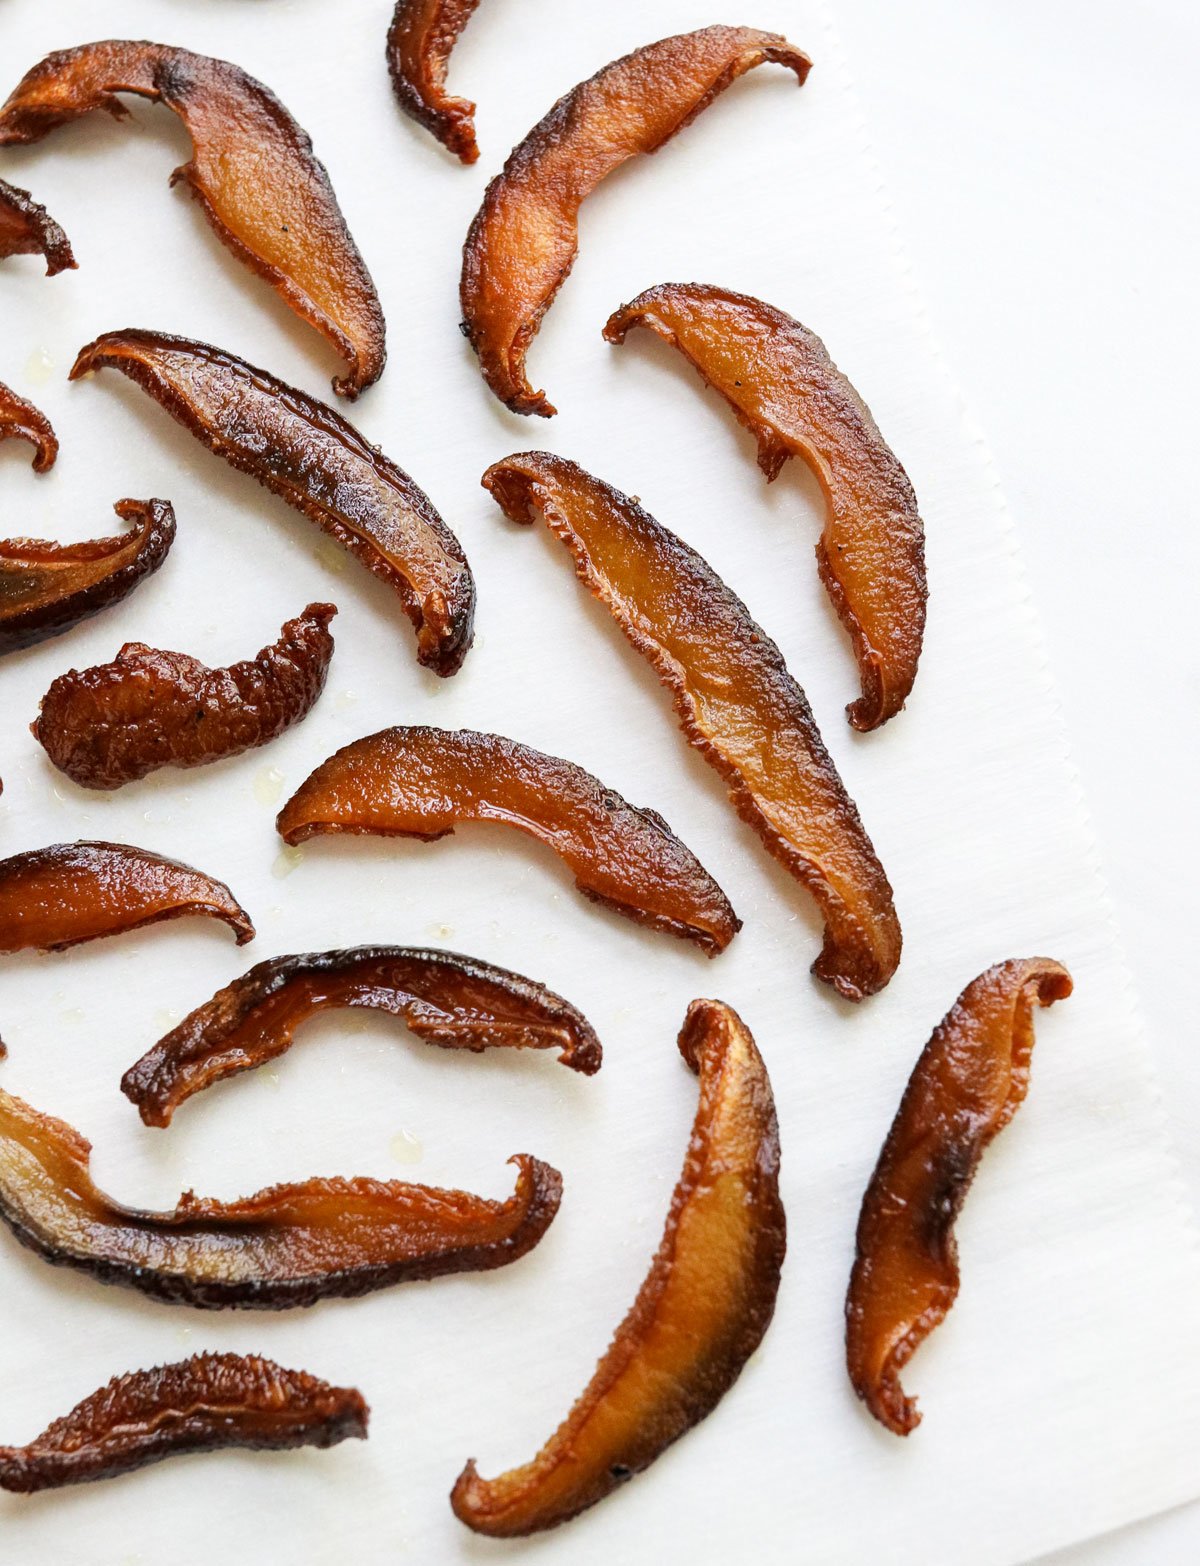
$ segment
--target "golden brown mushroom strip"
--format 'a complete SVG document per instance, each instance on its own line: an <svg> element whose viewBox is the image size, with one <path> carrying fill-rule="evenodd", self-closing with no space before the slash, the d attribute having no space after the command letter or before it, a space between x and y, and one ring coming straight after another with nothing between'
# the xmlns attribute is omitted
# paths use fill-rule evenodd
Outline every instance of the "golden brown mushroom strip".
<svg viewBox="0 0 1200 1566"><path fill-rule="evenodd" d="M127 92L167 105L183 120L193 141L193 158L172 174L172 183L183 180L199 200L212 227L228 248L282 296L289 307L323 334L349 362L349 374L334 380L334 389L352 399L379 378L385 362L385 324L374 284L345 222L324 166L314 155L309 136L268 88L232 63L145 41L107 40L52 53L27 73L0 110L0 146L33 143L60 125L102 108L118 119L128 114L116 94Z"/></svg>
<svg viewBox="0 0 1200 1566"><path fill-rule="evenodd" d="M304 1371L292 1371L257 1355L202 1353L179 1362L117 1376L26 1445L0 1447L0 1489L28 1493L111 1478L178 1455L232 1448L279 1451L307 1446L327 1448L349 1438L366 1438L369 1410L358 1390L333 1386Z"/></svg>
<svg viewBox="0 0 1200 1566"><path fill-rule="evenodd" d="M150 1212L117 1203L95 1187L89 1172L90 1144L68 1125L40 1113L13 1096L0 1091L0 1218L21 1242L51 1263L87 1273L101 1281L129 1286L160 1300L203 1308L281 1309L307 1306L322 1298L355 1297L402 1282L500 1267L520 1258L538 1242L560 1206L561 1178L556 1170L529 1155L515 1155L518 1173L515 1195L501 1203L461 1191L369 1179L315 1179L268 1188L246 1198L226 1203L185 1193L174 1211Z"/></svg>
<svg viewBox="0 0 1200 1566"><path fill-rule="evenodd" d="M481 1479L470 1460L452 1490L451 1504L459 1519L479 1533L505 1537L525 1535L556 1526L596 1503L641 1470L717 1406L761 1341L772 1319L786 1244L786 1221L778 1187L780 1149L775 1108L768 1074L748 1029L733 1010L719 1001L692 1001L678 1042L683 1058L700 1079L700 1099L683 1170L674 1193L660 1247L640 1291L591 1380L566 1419L533 1460L492 1480Z"/></svg>
<svg viewBox="0 0 1200 1566"><path fill-rule="evenodd" d="M54 430L46 416L32 404L4 384L0 383L0 442L9 439L23 439L34 446L35 452L32 464L35 472L44 473L52 467L57 459L59 444Z"/></svg>
<svg viewBox="0 0 1200 1566"><path fill-rule="evenodd" d="M394 93L403 111L423 125L464 164L473 164L479 157L473 122L475 103L446 93L447 62L456 40L477 7L479 0L397 0L387 40L387 57Z"/></svg>
<svg viewBox="0 0 1200 1566"><path fill-rule="evenodd" d="M129 845L87 841L55 845L0 860L0 954L29 949L60 950L86 941L139 929L156 922L204 914L222 920L233 930L240 946L254 938L254 926L227 886L186 865Z"/></svg>
<svg viewBox="0 0 1200 1566"><path fill-rule="evenodd" d="M494 822L514 827L552 848L570 868L583 895L639 923L691 940L712 956L726 947L741 925L720 887L656 812L634 807L579 766L499 735L421 727L395 727L345 746L316 770L281 810L276 827L290 845L327 833L368 833L417 837L429 841L451 834L462 821Z"/></svg>
<svg viewBox="0 0 1200 1566"><path fill-rule="evenodd" d="M73 380L99 369L114 367L137 384L210 451L253 478L336 539L394 591L417 633L418 661L443 677L456 673L472 641L475 600L475 583L461 546L421 488L332 409L219 348L166 334L131 329L106 334L82 350L70 374Z"/></svg>
<svg viewBox="0 0 1200 1566"><path fill-rule="evenodd" d="M914 1400L904 1396L898 1373L951 1308L959 1289L959 1273L954 1225L985 1148L1010 1121L1028 1091L1035 1005L1047 1006L1071 994L1072 982L1065 968L1048 958L1002 962L972 981L931 1036L914 1069L865 1194L858 1223L855 1260L846 1301L846 1351L850 1380L872 1414L896 1434L908 1435L921 1420Z"/></svg>
<svg viewBox="0 0 1200 1566"><path fill-rule="evenodd" d="M786 668L782 655L743 604L702 558L628 497L561 457L533 451L513 456L489 468L482 481L504 511L515 522L530 522L539 512L552 532L566 544L580 579L609 609L626 638L649 661L671 694L685 735L725 781L738 814L758 832L768 850L810 891L823 913L826 939L812 971L852 1001L886 986L900 958L901 936L890 885L817 728L803 692Z"/></svg>
<svg viewBox="0 0 1200 1566"><path fill-rule="evenodd" d="M423 1042L443 1048L479 1052L491 1047L557 1049L561 1063L589 1076L600 1068L602 1047L588 1020L564 999L538 983L473 958L435 950L400 947L363 947L274 958L259 964L197 1008L126 1071L120 1085L147 1125L167 1126L181 1103L219 1080L259 1066L289 1050L301 1025L325 1010L366 1007L396 1014Z"/></svg>
<svg viewBox="0 0 1200 1566"><path fill-rule="evenodd" d="M512 152L501 173L491 182L465 241L460 291L464 331L476 351L487 384L513 412L549 416L556 412L542 391L533 391L525 373L525 355L544 315L572 267L578 249L578 213L583 201L606 176L635 154L656 152L742 74L767 61L791 68L802 85L812 62L780 35L749 28L714 26L657 41L613 62L566 94Z"/></svg>
<svg viewBox="0 0 1200 1566"><path fill-rule="evenodd" d="M650 289L612 315L603 333L610 342L621 343L630 327L645 326L676 347L710 385L722 395L758 441L758 463L771 482L791 455L799 455L818 478L827 502L827 521L816 548L819 574L852 640L864 694L846 709L850 723L859 730L875 729L901 709L914 683L924 633L927 593L924 563L924 531L911 482L880 433L867 406L830 358L821 340L799 322L755 298L700 284L666 284Z"/></svg>
<svg viewBox="0 0 1200 1566"><path fill-rule="evenodd" d="M69 240L63 230L42 205L34 200L31 193L0 179L0 260L14 256L40 254L45 258L48 277L77 267Z"/></svg>

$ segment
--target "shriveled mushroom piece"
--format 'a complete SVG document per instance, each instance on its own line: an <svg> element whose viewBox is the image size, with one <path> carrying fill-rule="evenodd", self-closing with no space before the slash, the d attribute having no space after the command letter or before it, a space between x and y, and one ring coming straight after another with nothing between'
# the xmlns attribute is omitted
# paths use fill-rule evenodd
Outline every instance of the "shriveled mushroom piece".
<svg viewBox="0 0 1200 1566"><path fill-rule="evenodd" d="M64 231L41 204L34 200L30 192L0 180L0 259L21 255L42 255L46 262L47 275L52 276L77 266L70 243Z"/></svg>
<svg viewBox="0 0 1200 1566"><path fill-rule="evenodd" d="M479 157L473 122L475 103L449 95L446 89L447 64L455 42L477 7L479 0L397 0L387 40L387 57L394 93L403 110L426 128L465 164L473 164Z"/></svg>
<svg viewBox="0 0 1200 1566"><path fill-rule="evenodd" d="M57 459L59 444L53 428L46 416L30 402L0 382L0 442L9 439L22 439L34 446L33 469L42 474L49 470Z"/></svg>

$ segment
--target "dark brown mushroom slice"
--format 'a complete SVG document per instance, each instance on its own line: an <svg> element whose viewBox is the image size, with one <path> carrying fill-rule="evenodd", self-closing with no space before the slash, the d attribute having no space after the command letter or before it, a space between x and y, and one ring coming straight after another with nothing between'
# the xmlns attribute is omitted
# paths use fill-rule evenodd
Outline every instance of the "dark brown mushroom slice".
<svg viewBox="0 0 1200 1566"><path fill-rule="evenodd" d="M479 157L473 121L475 103L449 94L446 89L447 64L455 42L477 7L479 0L397 0L387 39L387 59L394 92L401 109L427 129L465 164L473 164Z"/></svg>
<svg viewBox="0 0 1200 1566"><path fill-rule="evenodd" d="M0 383L0 442L9 439L22 439L34 446L33 469L39 473L45 473L53 466L57 458L59 447L58 439L50 422L41 411L6 385Z"/></svg>
<svg viewBox="0 0 1200 1566"><path fill-rule="evenodd" d="M64 231L41 204L34 200L30 192L0 179L0 259L23 255L40 255L44 257L48 277L77 267L70 243Z"/></svg>

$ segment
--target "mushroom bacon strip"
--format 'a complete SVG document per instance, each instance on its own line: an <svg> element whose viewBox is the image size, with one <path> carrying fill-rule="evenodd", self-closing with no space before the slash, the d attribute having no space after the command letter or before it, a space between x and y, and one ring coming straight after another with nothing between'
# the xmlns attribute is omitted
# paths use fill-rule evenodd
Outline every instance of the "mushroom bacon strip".
<svg viewBox="0 0 1200 1566"><path fill-rule="evenodd" d="M327 1448L349 1438L366 1438L369 1410L358 1390L333 1386L303 1371L288 1370L262 1357L205 1352L181 1362L117 1376L26 1445L0 1447L0 1488L23 1494L115 1477L177 1455L233 1448L284 1450L307 1446Z"/></svg>
<svg viewBox="0 0 1200 1566"><path fill-rule="evenodd" d="M77 266L70 243L64 231L43 206L34 200L29 192L0 180L0 259L21 255L41 254L46 262L47 275L52 276Z"/></svg>
<svg viewBox="0 0 1200 1566"><path fill-rule="evenodd" d="M466 165L476 162L479 155L473 121L475 103L446 93L447 62L456 40L477 7L479 0L397 0L387 40L387 57L394 93L403 111L423 125Z"/></svg>
<svg viewBox="0 0 1200 1566"><path fill-rule="evenodd" d="M552 848L576 876L576 887L587 897L637 922L695 941L711 956L724 949L741 925L719 886L655 811L636 808L577 765L494 734L397 726L350 744L320 766L285 805L277 821L278 830L290 845L327 833L375 833L433 840L451 834L462 821L494 822L514 827Z"/></svg>
<svg viewBox="0 0 1200 1566"><path fill-rule="evenodd" d="M472 640L476 587L460 544L420 487L331 408L216 347L168 335L133 329L108 333L82 350L71 372L72 380L102 368L116 368L137 384L210 451L252 477L341 543L396 594L416 631L418 660L441 676L458 670Z"/></svg>
<svg viewBox="0 0 1200 1566"><path fill-rule="evenodd" d="M193 159L175 171L171 182L183 181L199 201L213 229L235 255L275 289L292 309L324 335L349 362L349 373L332 384L350 399L379 378L385 361L385 326L374 284L345 222L325 168L314 155L310 138L268 88L232 63L145 41L107 40L51 53L25 75L0 110L0 146L34 143L58 126L101 108L118 119L127 113L117 94L130 93L167 105L183 120L193 141Z"/></svg>
<svg viewBox="0 0 1200 1566"><path fill-rule="evenodd" d="M134 525L124 534L68 545L33 539L0 539L0 654L20 649L65 632L83 620L124 599L140 582L160 568L176 536L175 516L170 503L160 499L141 501L126 499L115 504L116 515Z"/></svg>
<svg viewBox="0 0 1200 1566"><path fill-rule="evenodd" d="M22 439L34 446L33 469L39 473L44 473L52 467L57 459L59 444L54 430L46 416L32 404L5 385L0 382L0 441L8 439Z"/></svg>
<svg viewBox="0 0 1200 1566"><path fill-rule="evenodd" d="M232 929L240 946L254 938L254 927L244 909L238 904L228 886L184 864L130 845L81 841L21 853L0 862L0 954L28 949L59 950L98 938L128 932L159 922L198 914L218 918Z"/></svg>
<svg viewBox="0 0 1200 1566"><path fill-rule="evenodd" d="M850 1380L872 1414L896 1434L908 1435L921 1420L914 1400L905 1396L898 1375L918 1347L947 1314L959 1291L959 1273L954 1225L985 1148L1008 1123L1026 1096L1034 1037L1033 1010L1069 996L1073 985L1065 968L1048 958L1002 962L971 982L933 1034L911 1076L863 1200L857 1231L856 1254L846 1302L846 1350Z"/></svg>
<svg viewBox="0 0 1200 1566"><path fill-rule="evenodd" d="M187 654L154 649L137 642L126 644L111 663L59 676L48 689L32 731L55 766L80 786L110 791L165 766L194 767L235 755L276 738L308 715L324 686L334 643L327 626L337 611L332 604L316 603L284 625L277 641L249 660L215 671Z"/></svg>
<svg viewBox="0 0 1200 1566"><path fill-rule="evenodd" d="M851 638L862 681L862 695L847 710L850 723L859 730L875 729L900 710L913 686L923 639L927 594L924 561L924 531L911 482L880 433L867 406L831 360L821 340L799 322L755 298L700 284L666 284L649 290L613 314L604 330L609 342L622 342L630 327L645 326L679 350L757 438L759 465L770 482L789 458L798 454L815 474L827 501L827 520L816 550L820 577Z"/></svg>
<svg viewBox="0 0 1200 1566"><path fill-rule="evenodd" d="M538 983L475 959L439 951L400 947L364 947L280 957L259 964L197 1008L126 1071L120 1085L147 1125L167 1126L181 1103L219 1080L264 1064L289 1050L302 1023L326 1010L366 1007L396 1014L423 1042L448 1049L481 1052L489 1047L558 1049L560 1062L589 1076L599 1069L603 1050L590 1024L571 1004Z"/></svg>
<svg viewBox="0 0 1200 1566"><path fill-rule="evenodd" d="M685 1062L699 1077L699 1103L683 1170L674 1193L661 1244L641 1289L583 1394L534 1460L489 1481L469 1461L452 1490L451 1504L459 1519L479 1533L508 1538L555 1527L602 1499L656 1458L717 1406L763 1338L773 1314L786 1245L786 1221L778 1187L780 1149L774 1101L765 1066L747 1028L730 1008L717 1001L697 1000L691 1004L678 1043Z"/></svg>
<svg viewBox="0 0 1200 1566"><path fill-rule="evenodd" d="M579 579L605 604L632 645L649 661L671 694L685 735L724 780L737 811L759 834L768 850L812 893L825 919L825 940L812 971L852 1001L886 986L900 959L901 935L888 880L818 731L804 693L788 672L780 651L703 559L629 498L564 458L533 451L511 457L489 468L482 481L504 511L515 522L529 522L538 514L570 550Z"/></svg>
<svg viewBox="0 0 1200 1566"><path fill-rule="evenodd" d="M491 182L465 241L460 293L464 332L478 355L484 376L494 393L514 412L549 416L556 412L542 391L533 391L525 371L525 355L544 315L572 267L578 248L578 213L584 200L607 175L635 154L655 152L742 74L767 61L791 68L802 85L812 62L781 35L746 28L714 26L657 41L618 60L566 93L513 151L500 174Z"/></svg>
<svg viewBox="0 0 1200 1566"><path fill-rule="evenodd" d="M281 1309L307 1306L326 1297L356 1297L393 1284L460 1272L490 1270L518 1259L535 1246L558 1211L562 1179L556 1170L529 1155L516 1155L518 1174L515 1194L502 1203L459 1191L368 1179L316 1179L268 1188L244 1199L225 1203L185 1193L174 1211L153 1212L121 1206L96 1188L89 1174L90 1146L75 1130L0 1091L0 1218L20 1241L48 1261L94 1275L99 1281L127 1285L157 1299L205 1308Z"/></svg>

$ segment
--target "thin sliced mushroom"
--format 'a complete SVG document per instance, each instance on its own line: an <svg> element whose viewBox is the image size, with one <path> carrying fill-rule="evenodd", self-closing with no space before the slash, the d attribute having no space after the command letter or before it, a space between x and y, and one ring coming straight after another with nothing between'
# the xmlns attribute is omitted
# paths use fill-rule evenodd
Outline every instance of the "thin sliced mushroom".
<svg viewBox="0 0 1200 1566"><path fill-rule="evenodd" d="M158 922L201 914L227 923L241 946L254 938L254 927L244 909L238 904L228 886L184 864L130 845L81 841L25 852L0 861L0 954L28 949L60 950L95 939L136 930Z"/></svg>
<svg viewBox="0 0 1200 1566"><path fill-rule="evenodd" d="M918 1347L946 1316L959 1292L959 1269L953 1228L986 1147L1009 1122L1026 1096L1034 1037L1033 1010L1069 996L1073 985L1067 970L1052 959L1036 958L998 963L969 984L933 1034L916 1064L863 1199L856 1237L856 1255L846 1301L846 1354L851 1383L873 1416L898 1435L908 1435L921 1421L915 1400L905 1396L898 1374Z"/></svg>
<svg viewBox="0 0 1200 1566"><path fill-rule="evenodd" d="M401 108L429 131L465 164L473 164L479 156L473 121L475 103L446 93L447 64L455 42L477 7L479 0L397 0L387 39L387 58L394 93Z"/></svg>
<svg viewBox="0 0 1200 1566"><path fill-rule="evenodd" d="M334 390L352 399L379 378L385 362L385 324L374 284L348 228L323 164L315 156L309 136L268 88L233 63L146 41L106 40L52 53L27 73L0 109L0 146L34 143L57 127L101 108L118 119L128 114L117 94L130 93L167 105L183 120L194 143L192 159L173 173L171 183L184 182L199 201L212 228L234 255L279 292L289 307L323 334L348 361L348 374L333 381Z"/></svg>
<svg viewBox="0 0 1200 1566"><path fill-rule="evenodd" d="M9 439L22 439L34 446L34 455L32 465L35 472L44 473L52 467L57 459L59 444L54 430L46 416L31 403L4 384L0 383L0 442Z"/></svg>
<svg viewBox="0 0 1200 1566"><path fill-rule="evenodd" d="M106 334L81 350L70 376L73 380L99 369L116 368L144 390L209 450L252 477L343 545L395 593L417 633L417 660L441 676L453 675L460 666L473 638L475 583L461 546L421 488L330 407L216 347L165 334L131 329Z"/></svg>
<svg viewBox="0 0 1200 1566"><path fill-rule="evenodd" d="M578 766L499 735L421 727L394 727L349 744L324 763L305 781L280 812L276 826L286 842L294 845L321 834L344 833L415 837L430 841L449 835L465 820L510 825L552 848L573 872L580 892L636 922L694 941L711 956L723 950L741 925L720 887L656 812L637 808Z"/></svg>
<svg viewBox="0 0 1200 1566"><path fill-rule="evenodd" d="M702 284L666 284L650 289L612 315L603 333L610 342L621 343L630 327L645 326L679 350L731 407L758 442L758 463L770 483L790 457L799 456L817 477L827 502L827 519L816 549L820 577L852 641L862 683L862 696L846 709L850 724L863 731L879 727L902 708L914 682L923 640L927 595L924 559L924 531L912 485L853 386L836 367L821 340L798 321L755 298Z"/></svg>
<svg viewBox="0 0 1200 1566"><path fill-rule="evenodd" d="M890 884L817 728L804 693L786 668L781 652L706 562L631 499L564 458L532 451L508 458L490 467L482 481L511 521L528 523L538 515L570 551L579 579L605 604L629 642L648 660L671 695L686 737L723 778L738 814L756 830L768 850L810 891L824 916L826 938L811 971L853 1001L886 986L899 961L902 941Z"/></svg>
<svg viewBox="0 0 1200 1566"><path fill-rule="evenodd" d="M459 1519L476 1532L501 1537L521 1536L554 1527L599 1501L645 1467L717 1406L761 1341L772 1319L786 1245L786 1222L778 1185L780 1151L775 1108L769 1078L752 1036L736 1013L719 1001L697 1000L690 1005L678 1043L685 1062L700 1077L700 1099L682 1174L676 1186L661 1243L642 1288L583 1393L555 1433L532 1461L489 1481L481 1478L470 1460L452 1490L451 1505Z"/></svg>
<svg viewBox="0 0 1200 1566"><path fill-rule="evenodd" d="M180 1362L116 1376L25 1446L0 1446L0 1489L26 1494L115 1477L177 1455L233 1448L280 1451L307 1446L327 1448L349 1438L365 1439L370 1411L358 1390L334 1386L304 1371L288 1370L265 1358L227 1353L202 1353Z"/></svg>
<svg viewBox="0 0 1200 1566"><path fill-rule="evenodd" d="M77 266L67 235L42 205L34 200L30 192L0 180L0 259L23 255L40 255L44 257L48 277Z"/></svg>
<svg viewBox="0 0 1200 1566"><path fill-rule="evenodd" d="M259 964L199 1006L125 1072L120 1086L148 1126L167 1126L180 1104L219 1080L261 1066L289 1050L301 1025L324 1011L346 1008L379 1009L400 1017L418 1038L441 1048L479 1052L492 1047L559 1050L559 1062L589 1076L601 1067L602 1045L588 1021L574 1006L539 983L470 957L428 949L400 947L361 947L275 958Z"/></svg>
<svg viewBox="0 0 1200 1566"><path fill-rule="evenodd" d="M501 173L491 182L466 239L460 289L464 333L477 353L487 385L513 412L549 416L556 412L542 391L533 391L525 370L526 353L542 319L572 267L578 248L578 214L583 201L607 175L636 154L655 152L746 71L770 61L792 69L802 85L812 64L806 55L780 35L749 28L714 26L656 41L612 63L562 97L512 152Z"/></svg>
<svg viewBox="0 0 1200 1566"><path fill-rule="evenodd" d="M174 1211L150 1212L117 1203L95 1187L89 1172L91 1145L72 1128L0 1090L0 1219L20 1242L51 1263L87 1273L102 1282L126 1285L160 1300L203 1308L281 1309L308 1306L322 1298L355 1297L405 1281L500 1267L520 1258L537 1244L558 1210L562 1177L548 1165L524 1153L509 1160L519 1167L515 1194L502 1203L461 1191L369 1179L318 1178L271 1187L243 1199L225 1202L184 1194Z"/></svg>

